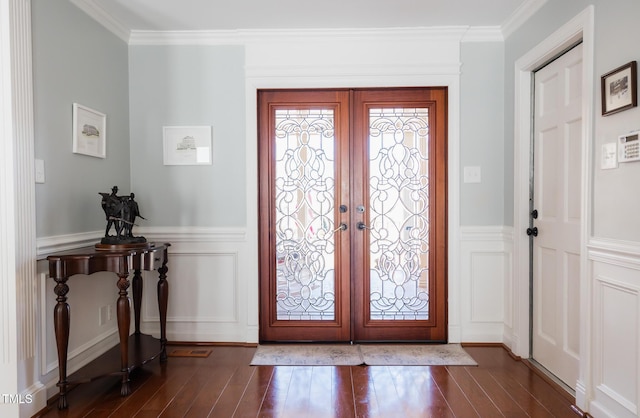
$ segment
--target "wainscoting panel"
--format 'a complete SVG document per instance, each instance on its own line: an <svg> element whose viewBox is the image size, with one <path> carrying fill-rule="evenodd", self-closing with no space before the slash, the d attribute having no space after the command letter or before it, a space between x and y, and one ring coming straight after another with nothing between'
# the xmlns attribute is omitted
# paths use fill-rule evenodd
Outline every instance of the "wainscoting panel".
<svg viewBox="0 0 640 418"><path fill-rule="evenodd" d="M248 286L257 287L257 274L250 274L257 259L257 255L248 254L244 230L218 229L185 230L178 228L165 229L147 228L142 233L148 239L158 242L170 242L167 279L169 287L169 295L167 319L167 337L169 341L221 342L257 342L257 336L252 338L247 319L253 314L249 309L249 295ZM157 272L143 272L144 286L141 326L143 332L159 337L159 321L156 294Z"/></svg>
<svg viewBox="0 0 640 418"><path fill-rule="evenodd" d="M174 254L171 258L171 268L167 278L170 287L167 322L238 322L237 281L237 253L213 253L207 254ZM159 322L156 293L154 291L158 278L157 272L144 272L144 297L142 322Z"/></svg>
<svg viewBox="0 0 640 418"><path fill-rule="evenodd" d="M593 304L593 321L591 347L592 386L593 396L590 411L595 417L604 416L625 418L638 416L640 396L640 247L612 241L598 240L590 245L589 258L592 266Z"/></svg>
<svg viewBox="0 0 640 418"><path fill-rule="evenodd" d="M512 316L513 309L511 295L512 282L511 273L512 248L510 241L512 233L509 228L501 227L462 227L460 240L461 254L460 264L461 324L462 342L504 342L505 327L510 327L513 321Z"/></svg>

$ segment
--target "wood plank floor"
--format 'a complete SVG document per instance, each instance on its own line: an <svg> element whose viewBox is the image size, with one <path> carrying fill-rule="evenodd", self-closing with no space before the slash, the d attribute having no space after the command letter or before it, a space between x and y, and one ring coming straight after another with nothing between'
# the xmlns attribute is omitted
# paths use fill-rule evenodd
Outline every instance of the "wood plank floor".
<svg viewBox="0 0 640 418"><path fill-rule="evenodd" d="M571 406L573 401L571 397L549 384L522 362L515 360L502 347L464 347L478 363L478 367L425 366L395 367L384 366L294 367L249 366L255 348L213 346L209 358L172 357L163 365L156 360L135 371L131 378L132 394L121 398L118 377L106 377L74 388L68 395L69 410L59 411L54 403L36 416L43 417L323 417L547 417L577 417Z"/></svg>

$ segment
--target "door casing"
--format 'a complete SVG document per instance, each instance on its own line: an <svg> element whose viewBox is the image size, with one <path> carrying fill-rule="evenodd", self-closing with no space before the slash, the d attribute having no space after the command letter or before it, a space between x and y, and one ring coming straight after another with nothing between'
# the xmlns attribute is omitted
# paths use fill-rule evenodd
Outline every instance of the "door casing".
<svg viewBox="0 0 640 418"><path fill-rule="evenodd" d="M432 304L431 317L427 322L432 324L413 334L405 334L411 327L402 321L394 322L393 326L390 321L370 321L365 325L362 320L355 328L361 331L351 331L350 340L426 340L444 342L447 338L447 283L448 251L447 233L449 226L447 218L447 165L448 161L447 128L447 87L438 88L384 89L350 89L351 94L350 103L363 103L367 100L376 107L407 101L407 107L423 107L422 103L430 103L430 133L430 144L430 176L434 184L430 201L431 233L434 237L430 254L430 265L439 277L432 275L430 285L436 303ZM260 324L261 330L275 323L275 308L270 307L267 313L263 307L269 305L268 290L264 288L266 281L261 279L260 297L261 305ZM265 198L260 198L260 241L263 245L270 240L269 217L263 215L272 211L270 204ZM318 333L333 336L327 338L335 340L344 340L344 334L331 332L331 323L319 324L315 330L305 329L300 340L309 340ZM344 94L344 88L330 91L316 90L303 90L305 103L321 102L323 96L327 101L327 94L336 94L336 102L340 101L337 95ZM260 102L259 126L265 127L267 132L273 129L270 125L271 110L265 112L264 103L268 102L271 109L272 104L265 98L274 91L265 90L258 93L262 95ZM356 180L346 188L356 196L339 196L344 201L350 201L349 206L355 206L355 202L365 202L367 193ZM264 130L261 128L259 147L260 167L270 167L271 150L265 146ZM264 271L274 271L273 258L264 248L259 251L260 268ZM351 105L354 116L351 132L347 135L351 138L358 129L353 126L365 122L364 109L354 109ZM259 175L260 189L263 195L273 181L270 172ZM366 148L359 148L366 142L363 138L355 143L360 145L351 150L350 166L356 154L366 154ZM354 295L363 291L362 287L356 289L355 283L364 283L364 277L359 280L350 280L350 294ZM357 312L367 311L368 304L353 303L352 324ZM336 298L337 314L351 301ZM380 334L365 332L375 327L374 322L385 330L383 339ZM284 99L276 103L274 107L286 105L288 100L287 91L275 91L285 95ZM361 252L366 259L368 254L355 244L350 258ZM339 172L336 183L343 183L349 172ZM355 215L349 215L349 223L352 228L356 225ZM336 106L338 117L343 117L344 106ZM357 273L353 263L349 276L353 278ZM359 166L364 168L364 160L368 161L368 157L363 157ZM390 94L395 93L400 97L392 101ZM361 126L360 132L368 132L368 123L366 128ZM288 327L285 324L282 328L284 336ZM270 340L274 340L273 336L278 334L270 333ZM343 322L344 318L337 318L337 322ZM262 330L259 339L264 340ZM438 330L432 327L438 323ZM353 100L353 96L357 96L358 100ZM296 99L289 99L293 104ZM339 288L345 283L338 283Z"/></svg>
<svg viewBox="0 0 640 418"><path fill-rule="evenodd" d="M525 232L529 224L530 211L529 206L530 150L532 106L532 78L535 70L571 46L582 40L583 46L583 118L582 122L583 142L581 159L582 163L581 234L581 276L580 303L581 321L580 325L581 353L579 377L576 392L576 405L582 408L588 402L585 388L589 381L591 354L589 347L589 330L591 326L590 312L591 308L589 283L590 271L587 260L587 240L591 233L592 213L589 203L592 198L592 181L589 174L593 171L591 144L593 140L593 121L595 97L594 83L590 82L594 76L594 6L588 6L587 8L516 61L515 66L514 151L514 226L512 275L513 279L512 291L514 308L513 326L504 335L514 354L526 358L530 358L530 316L529 239Z"/></svg>

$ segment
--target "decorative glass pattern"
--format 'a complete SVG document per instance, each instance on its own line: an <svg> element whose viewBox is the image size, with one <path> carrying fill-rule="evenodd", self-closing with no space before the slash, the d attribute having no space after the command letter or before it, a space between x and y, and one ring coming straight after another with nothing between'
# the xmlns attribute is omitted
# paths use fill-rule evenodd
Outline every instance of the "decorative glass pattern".
<svg viewBox="0 0 640 418"><path fill-rule="evenodd" d="M370 233L370 320L429 320L429 263L429 155L428 151L429 139L428 109L391 109L369 109L369 164L370 184L369 189Z"/></svg>
<svg viewBox="0 0 640 418"><path fill-rule="evenodd" d="M335 320L335 249L334 200L335 188L334 121L333 110L313 109L309 110L276 110L275 121L275 161L275 205L276 215L275 232L276 236L277 320Z"/></svg>

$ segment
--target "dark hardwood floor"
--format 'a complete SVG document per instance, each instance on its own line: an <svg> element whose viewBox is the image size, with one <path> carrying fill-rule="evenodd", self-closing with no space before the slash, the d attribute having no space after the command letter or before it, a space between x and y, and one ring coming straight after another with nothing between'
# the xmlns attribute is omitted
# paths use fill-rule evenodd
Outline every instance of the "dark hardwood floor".
<svg viewBox="0 0 640 418"><path fill-rule="evenodd" d="M479 363L478 367L455 366L393 367L339 366L293 367L249 366L255 347L213 346L209 358L172 357L163 365L156 360L133 372L131 382L133 393L127 397L121 397L118 377L106 377L76 387L68 394L69 410L58 411L55 402L36 416L43 417L318 417L572 417L580 416L572 409L573 399L543 379L522 361L514 360L503 347L485 347L465 346L466 351Z"/></svg>

